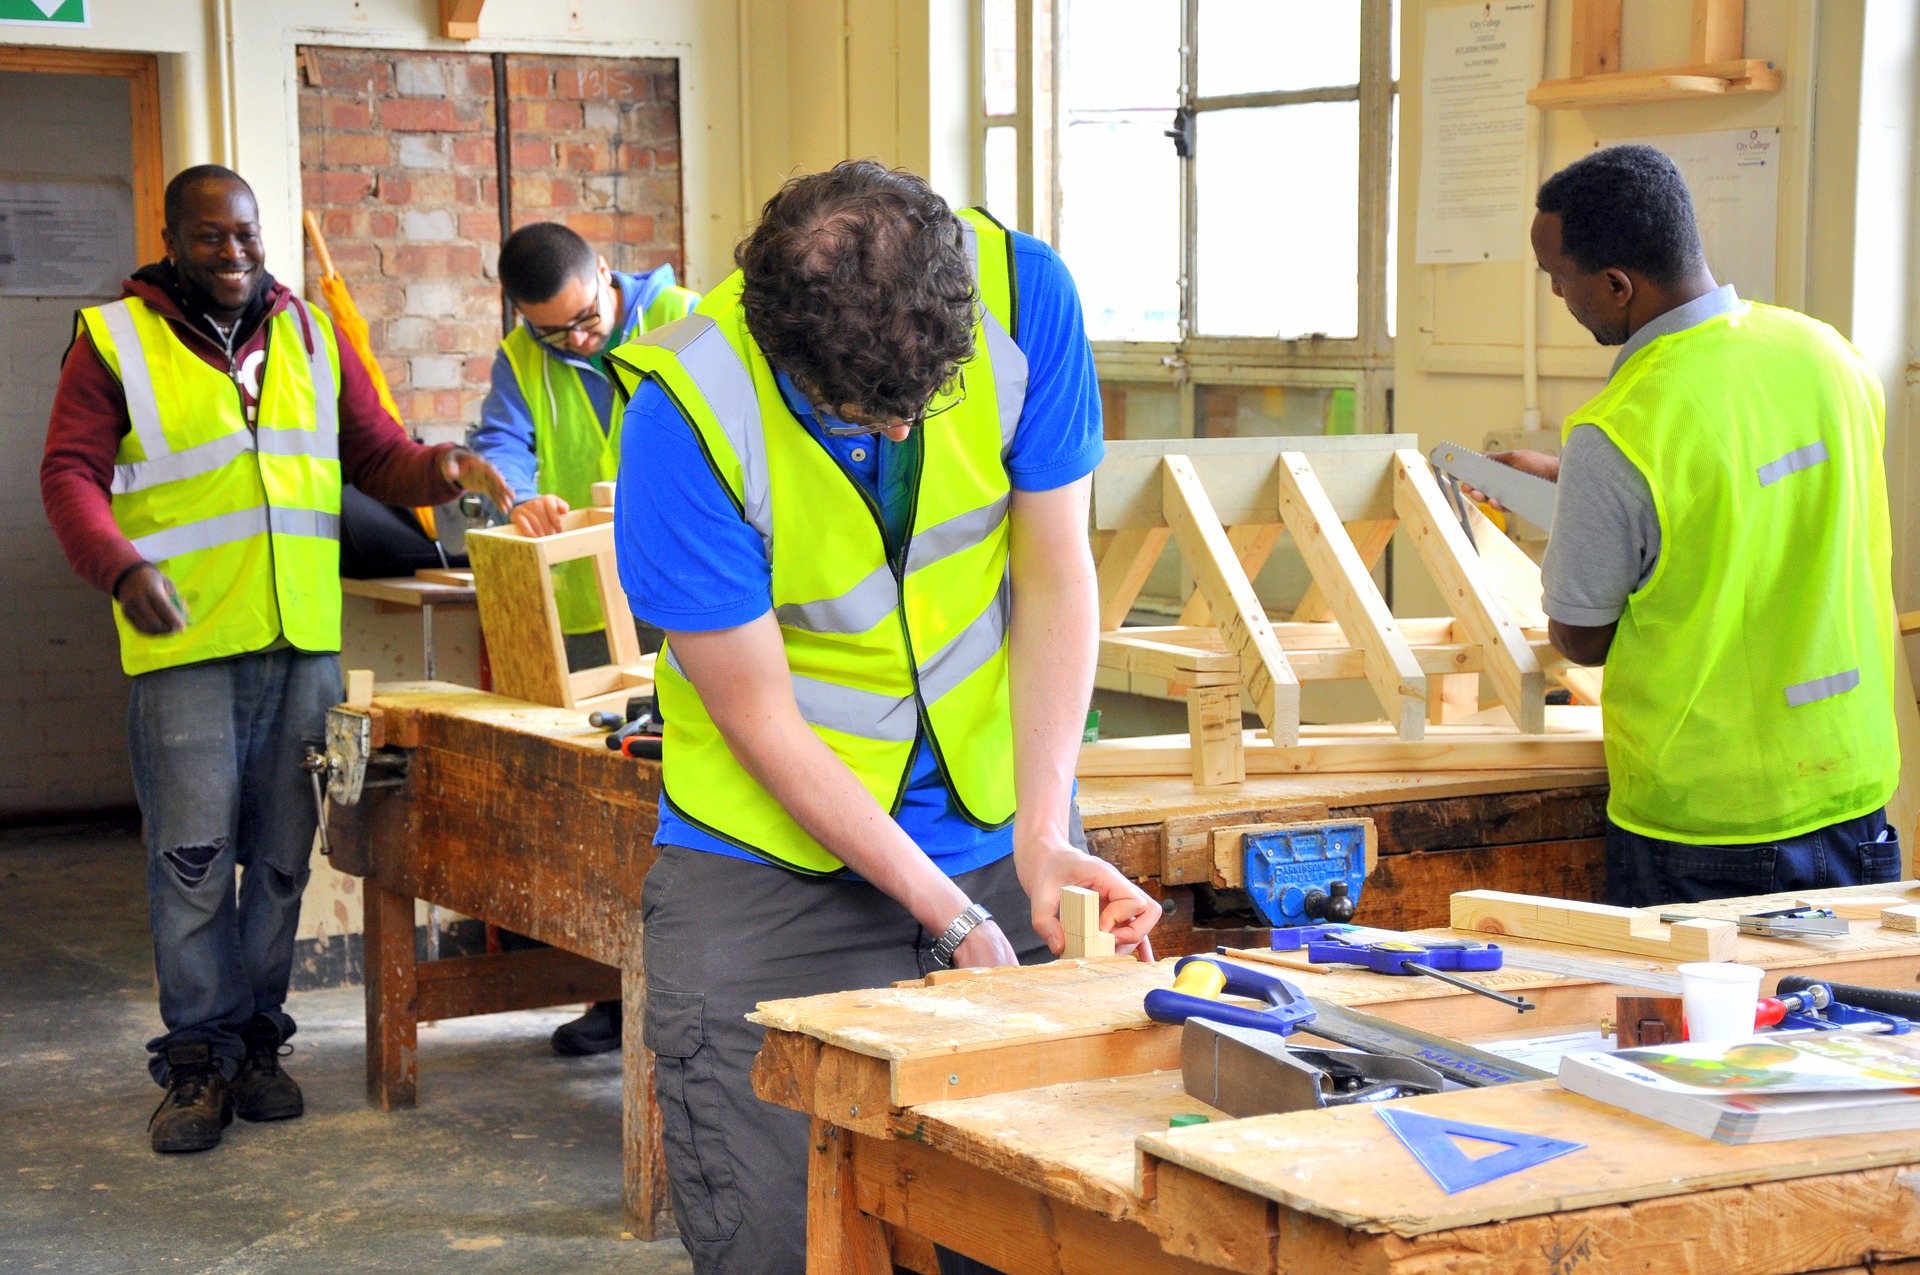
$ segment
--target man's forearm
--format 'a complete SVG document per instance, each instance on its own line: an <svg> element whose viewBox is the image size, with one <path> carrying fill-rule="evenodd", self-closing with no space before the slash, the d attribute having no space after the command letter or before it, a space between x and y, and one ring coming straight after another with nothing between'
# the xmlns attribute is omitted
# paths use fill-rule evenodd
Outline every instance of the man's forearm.
<svg viewBox="0 0 1920 1275"><path fill-rule="evenodd" d="M1073 782L1098 652L1097 578L1085 532L1085 502L1074 492L1016 495L1013 555L1010 672L1017 808L1015 827L1016 848L1038 837L1065 838ZM1025 517L1020 505L1041 500L1050 502L1039 517Z"/></svg>

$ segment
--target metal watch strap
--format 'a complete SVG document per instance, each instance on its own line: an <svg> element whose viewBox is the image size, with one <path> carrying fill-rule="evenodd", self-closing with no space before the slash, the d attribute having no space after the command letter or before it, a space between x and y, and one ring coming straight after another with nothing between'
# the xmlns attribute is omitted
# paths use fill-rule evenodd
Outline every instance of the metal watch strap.
<svg viewBox="0 0 1920 1275"><path fill-rule="evenodd" d="M983 906L977 903L970 903L949 925L932 946L932 954L941 964L951 966L957 949L971 932L980 925L993 919L991 913Z"/></svg>

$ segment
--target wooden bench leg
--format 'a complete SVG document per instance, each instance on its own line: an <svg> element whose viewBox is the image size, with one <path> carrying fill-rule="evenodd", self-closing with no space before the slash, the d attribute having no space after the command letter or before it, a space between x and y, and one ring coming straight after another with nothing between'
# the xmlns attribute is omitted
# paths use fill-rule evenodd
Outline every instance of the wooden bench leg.
<svg viewBox="0 0 1920 1275"><path fill-rule="evenodd" d="M810 1121L807 1228L807 1275L890 1275L893 1266L882 1221L860 1211L855 1197L853 1163L856 1135L816 1117Z"/></svg>
<svg viewBox="0 0 1920 1275"><path fill-rule="evenodd" d="M373 877L363 880L367 1082L369 1098L383 1110L415 1106L417 1098L417 1056L416 975L414 937L414 899L385 890Z"/></svg>
<svg viewBox="0 0 1920 1275"><path fill-rule="evenodd" d="M668 1198L667 1176L661 1142L662 1130L654 1083L654 1057L642 1042L645 1001L644 975L639 969L629 968L622 970L623 1016L623 1068L624 1196L626 1228L636 1237L647 1240L671 1237L677 1233Z"/></svg>

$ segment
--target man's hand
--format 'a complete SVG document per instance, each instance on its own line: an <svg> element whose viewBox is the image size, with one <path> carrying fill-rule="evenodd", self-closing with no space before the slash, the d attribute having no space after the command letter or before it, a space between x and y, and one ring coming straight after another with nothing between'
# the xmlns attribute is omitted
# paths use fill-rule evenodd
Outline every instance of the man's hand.
<svg viewBox="0 0 1920 1275"><path fill-rule="evenodd" d="M1514 450L1486 454L1487 458L1552 482L1558 482L1561 461L1558 456L1533 450ZM1470 499L1504 511L1505 506L1463 481L1460 488Z"/></svg>
<svg viewBox="0 0 1920 1275"><path fill-rule="evenodd" d="M456 446L444 454L442 462L443 475L447 481L465 491L477 492L488 496L501 510L510 510L514 504L512 493L504 479L492 465L476 453L463 446Z"/></svg>
<svg viewBox="0 0 1920 1275"><path fill-rule="evenodd" d="M513 525L525 536L540 537L556 534L562 530L561 517L569 512L569 504L563 499L554 495L538 495L513 506L510 514Z"/></svg>
<svg viewBox="0 0 1920 1275"><path fill-rule="evenodd" d="M139 632L159 636L185 631L188 621L172 585L152 563L144 563L128 572L116 589L115 596L128 620Z"/></svg>
<svg viewBox="0 0 1920 1275"><path fill-rule="evenodd" d="M1017 954L997 922L989 921L973 928L955 951L952 962L953 968L989 968L1011 966L1019 964Z"/></svg>
<svg viewBox="0 0 1920 1275"><path fill-rule="evenodd" d="M1075 885L1096 891L1101 898L1100 926L1114 935L1117 954L1133 953L1143 962L1151 963L1154 958L1148 934L1161 917L1162 906L1105 861L1078 850L1063 839L1047 838L1016 847L1015 860L1019 877L1032 902L1032 927L1056 955L1064 950L1065 936L1058 918L1061 888Z"/></svg>

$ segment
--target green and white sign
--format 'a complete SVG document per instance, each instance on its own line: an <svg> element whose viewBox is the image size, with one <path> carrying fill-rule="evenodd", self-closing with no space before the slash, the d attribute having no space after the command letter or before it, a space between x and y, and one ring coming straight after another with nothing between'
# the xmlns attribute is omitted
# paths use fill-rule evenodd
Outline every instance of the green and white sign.
<svg viewBox="0 0 1920 1275"><path fill-rule="evenodd" d="M87 0L0 0L0 24L45 26L86 27L90 25L87 9Z"/></svg>

